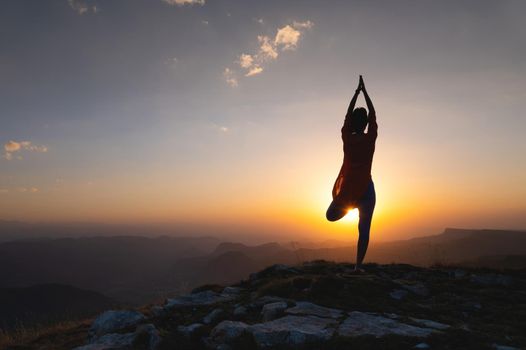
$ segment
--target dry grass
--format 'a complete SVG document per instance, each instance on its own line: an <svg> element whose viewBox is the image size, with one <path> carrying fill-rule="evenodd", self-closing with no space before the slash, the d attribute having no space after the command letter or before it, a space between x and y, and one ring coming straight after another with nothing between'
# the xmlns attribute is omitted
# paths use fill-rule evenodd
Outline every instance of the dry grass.
<svg viewBox="0 0 526 350"><path fill-rule="evenodd" d="M0 349L52 349L58 344L54 342L57 338L68 343L76 343L78 339L81 344L84 341L87 330L92 320L88 319L89 320L64 321L51 325L37 325L30 327L26 327L21 324L16 326L13 330L9 331L0 330Z"/></svg>

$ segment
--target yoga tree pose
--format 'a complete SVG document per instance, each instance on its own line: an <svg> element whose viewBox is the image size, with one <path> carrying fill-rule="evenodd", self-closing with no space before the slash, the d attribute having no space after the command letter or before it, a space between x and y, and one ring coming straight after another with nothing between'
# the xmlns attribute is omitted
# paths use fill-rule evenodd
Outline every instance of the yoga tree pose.
<svg viewBox="0 0 526 350"><path fill-rule="evenodd" d="M326 216L329 221L337 221L346 215L350 209L357 208L359 212L359 221L358 226L359 234L355 272L363 272L361 266L367 251L371 223L376 200L376 196L371 174L371 169L377 134L377 125L374 107L365 87L361 74L359 84L351 101L346 115L344 124L341 130L342 134L344 154L344 160L338 176L334 185L332 193L333 200L327 211ZM360 92L363 92L368 110L368 114L365 108L360 107L355 109L355 104ZM364 132L368 123L367 133Z"/></svg>

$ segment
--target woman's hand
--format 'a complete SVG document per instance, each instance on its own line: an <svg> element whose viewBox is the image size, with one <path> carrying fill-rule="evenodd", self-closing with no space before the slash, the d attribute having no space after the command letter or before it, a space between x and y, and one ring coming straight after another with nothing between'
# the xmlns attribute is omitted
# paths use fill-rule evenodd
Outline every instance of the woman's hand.
<svg viewBox="0 0 526 350"><path fill-rule="evenodd" d="M360 77L359 80L359 85L358 89L362 91L365 91L365 87L362 75L358 76Z"/></svg>

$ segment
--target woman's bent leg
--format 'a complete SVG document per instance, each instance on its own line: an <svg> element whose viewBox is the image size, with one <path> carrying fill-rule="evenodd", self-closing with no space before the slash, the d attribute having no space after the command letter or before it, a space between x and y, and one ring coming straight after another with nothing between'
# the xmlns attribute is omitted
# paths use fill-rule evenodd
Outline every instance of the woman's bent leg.
<svg viewBox="0 0 526 350"><path fill-rule="evenodd" d="M339 205L333 201L330 205L326 213L326 216L327 220L331 221L331 222L339 220L347 214L347 210L346 208Z"/></svg>
<svg viewBox="0 0 526 350"><path fill-rule="evenodd" d="M359 208L359 224L358 222L359 236L357 250L356 268L360 268L366 254L368 246L370 233L370 228L372 220L376 199L374 184L371 182L365 196L359 203L358 210Z"/></svg>

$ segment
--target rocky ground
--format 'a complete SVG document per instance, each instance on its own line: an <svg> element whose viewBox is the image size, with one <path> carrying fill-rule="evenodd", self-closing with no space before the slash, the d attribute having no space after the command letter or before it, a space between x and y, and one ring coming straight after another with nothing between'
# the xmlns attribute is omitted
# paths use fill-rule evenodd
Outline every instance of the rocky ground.
<svg viewBox="0 0 526 350"><path fill-rule="evenodd" d="M137 310L119 310L105 312L92 322L58 334L48 334L24 345L17 346L12 349L62 349L91 350L114 349L223 349L489 349L526 349L526 271L497 271L448 267L420 268L408 265L366 265L366 274L353 274L351 264L318 261L296 266L275 265L251 275L249 279L231 287L213 285L197 288L192 294L167 300L163 305L153 305Z"/></svg>

